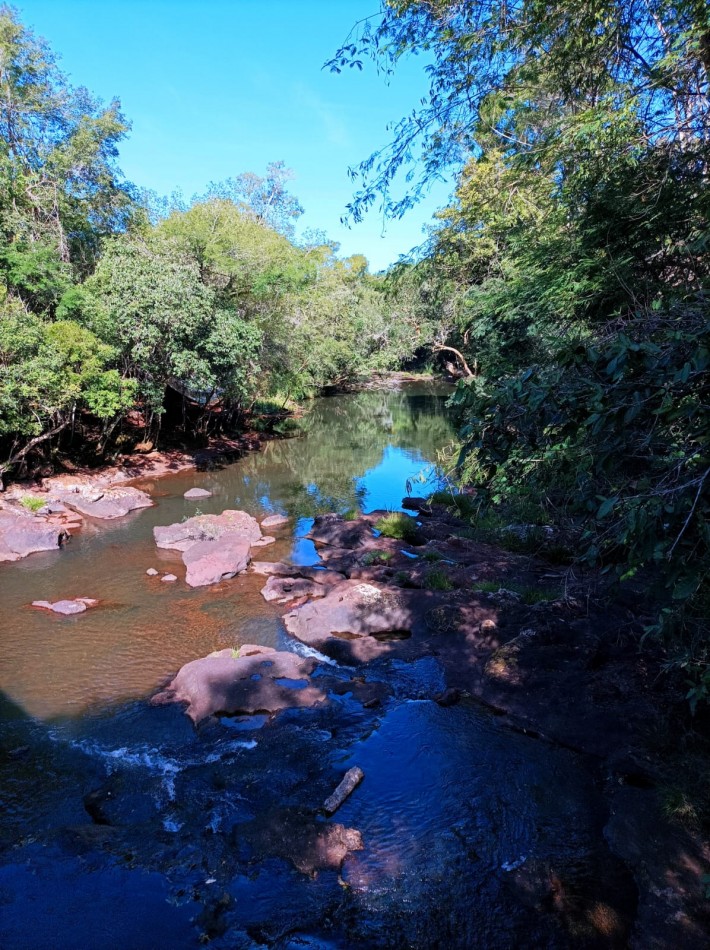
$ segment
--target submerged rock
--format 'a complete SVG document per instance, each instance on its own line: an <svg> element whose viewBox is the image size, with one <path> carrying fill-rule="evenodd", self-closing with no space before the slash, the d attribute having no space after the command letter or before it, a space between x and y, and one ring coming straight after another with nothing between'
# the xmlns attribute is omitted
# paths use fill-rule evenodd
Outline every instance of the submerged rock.
<svg viewBox="0 0 710 950"><path fill-rule="evenodd" d="M241 834L259 856L277 856L288 861L301 873L314 877L319 870L340 870L346 857L352 852L362 851L364 847L362 836L359 830L346 827L342 824L319 821L303 809L295 808L282 808L267 812L241 828Z"/></svg>
<svg viewBox="0 0 710 950"><path fill-rule="evenodd" d="M240 714L273 713L285 708L312 706L327 699L325 693L312 685L309 677L316 664L315 660L302 658L292 653L278 652L272 648L255 645L243 645L239 650L225 649L186 664L165 689L152 698L154 703L187 702L187 713L196 724L210 715L224 714L231 715Z"/></svg>
<svg viewBox="0 0 710 950"><path fill-rule="evenodd" d="M99 601L96 599L84 597L70 599L65 599L54 602L40 600L31 602L33 607L49 610L55 613L67 616L85 612L89 608L98 605Z"/></svg>

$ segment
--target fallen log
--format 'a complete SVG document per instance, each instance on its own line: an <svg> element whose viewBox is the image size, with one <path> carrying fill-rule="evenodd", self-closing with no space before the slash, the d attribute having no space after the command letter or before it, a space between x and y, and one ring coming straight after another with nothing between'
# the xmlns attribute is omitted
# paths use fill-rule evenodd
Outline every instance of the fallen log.
<svg viewBox="0 0 710 950"><path fill-rule="evenodd" d="M364 778L364 772L358 767L353 767L347 771L342 780L332 794L328 797L324 803L323 808L328 815L332 815L343 803L361 782Z"/></svg>

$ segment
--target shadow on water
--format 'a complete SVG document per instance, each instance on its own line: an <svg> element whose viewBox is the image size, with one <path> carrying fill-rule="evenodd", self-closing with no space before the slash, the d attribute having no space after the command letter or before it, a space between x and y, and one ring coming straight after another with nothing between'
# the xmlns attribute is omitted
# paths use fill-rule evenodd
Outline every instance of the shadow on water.
<svg viewBox="0 0 710 950"><path fill-rule="evenodd" d="M465 703L445 709L425 699L444 688L443 670L434 656L408 662L384 658L368 667L367 684L349 668L323 663L315 675L328 699L314 708L289 709L272 718L207 722L196 730L178 706L151 707L143 700L187 660L246 642L293 648L276 608L262 601L263 578L250 574L202 591L147 579L146 568L180 569L179 556L154 549L151 527L194 515L198 506L181 497L195 483L215 493L198 507L205 513L236 507L258 514L280 510L292 518L265 557L313 562L316 550L303 537L318 511L398 507L408 481L433 463L453 434L440 395L415 390L319 400L304 422L305 433L215 472L174 476L154 483L157 506L119 524L86 530L60 555L4 566L0 651L0 808L0 943L7 948L190 948L205 942L221 950L262 947L413 948L624 947L637 896L628 871L610 852L603 833L608 818L589 764L576 755L511 732L497 719ZM103 606L76 618L59 618L25 608L35 597L99 596ZM332 819L320 807L352 764L365 770L365 780ZM301 680L283 684L299 691Z"/></svg>

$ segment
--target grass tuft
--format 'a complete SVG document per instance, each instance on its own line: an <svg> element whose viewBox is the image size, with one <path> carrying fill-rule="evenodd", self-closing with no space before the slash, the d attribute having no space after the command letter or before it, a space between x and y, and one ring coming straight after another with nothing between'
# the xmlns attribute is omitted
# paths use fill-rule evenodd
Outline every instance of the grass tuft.
<svg viewBox="0 0 710 950"><path fill-rule="evenodd" d="M382 518L376 523L375 528L384 536L400 540L412 544L417 544L420 540L420 533L415 521L409 516L405 514L397 512L392 512Z"/></svg>
<svg viewBox="0 0 710 950"><path fill-rule="evenodd" d="M20 499L21 505L30 511L35 512L44 506L46 502L43 499L31 496L25 496Z"/></svg>

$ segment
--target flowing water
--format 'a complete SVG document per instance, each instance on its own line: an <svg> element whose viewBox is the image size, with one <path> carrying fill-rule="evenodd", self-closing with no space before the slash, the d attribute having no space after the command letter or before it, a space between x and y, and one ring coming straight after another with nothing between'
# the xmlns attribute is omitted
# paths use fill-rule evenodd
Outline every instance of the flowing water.
<svg viewBox="0 0 710 950"><path fill-rule="evenodd" d="M454 435L442 391L414 385L400 392L371 392L316 401L298 438L268 443L262 451L216 471L184 474L143 483L157 504L117 522L87 527L63 550L0 566L0 805L0 945L10 948L183 948L207 942L216 947L414 947L613 946L634 903L633 887L603 843L604 814L591 772L577 756L508 731L496 719L465 703L447 710L423 698L445 685L436 658L375 664L366 676L388 683L393 698L376 710L365 708L344 687L319 708L209 724L196 731L178 706L152 707L145 700L185 662L218 649L249 642L295 649L282 626L279 609L262 601L262 577L247 574L212 588L192 590L145 576L148 568L181 568L179 555L154 548L152 526L235 507L259 516L279 511L292 519L262 557L314 564L318 555L304 536L317 512L398 508L409 486L418 494L437 485L435 461ZM365 769L366 781L336 815L337 822L360 832L363 846L339 865L327 822L313 814L345 770L354 763ZM26 607L32 600L95 596L102 606L77 617L62 618ZM566 881L565 908L547 906L552 871ZM341 669L324 662L314 676L346 684L355 671ZM589 920L612 907L614 924L603 942ZM188 503L182 493L193 484L213 491L212 498Z"/></svg>

